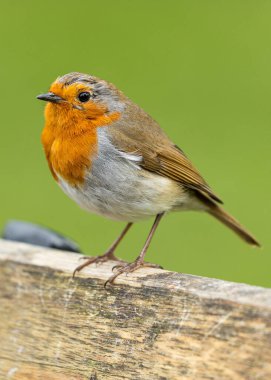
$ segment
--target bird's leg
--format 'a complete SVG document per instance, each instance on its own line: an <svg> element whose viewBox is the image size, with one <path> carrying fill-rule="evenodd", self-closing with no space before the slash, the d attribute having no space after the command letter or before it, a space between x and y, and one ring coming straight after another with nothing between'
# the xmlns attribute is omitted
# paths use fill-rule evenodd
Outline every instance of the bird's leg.
<svg viewBox="0 0 271 380"><path fill-rule="evenodd" d="M82 258L87 260L82 264L77 267L76 268L73 273L73 277L74 277L76 273L80 271L87 266L93 263L99 263L104 262L110 260L122 261L117 258L114 254L115 250L128 231L131 227L133 223L128 223L120 235L109 248L103 255L89 258L88 256L82 257Z"/></svg>
<svg viewBox="0 0 271 380"><path fill-rule="evenodd" d="M120 274L125 273L127 274L136 270L141 267L161 267L158 265L146 262L144 262L144 258L151 241L156 230L162 217L163 217L164 213L162 213L157 215L151 229L146 241L140 254L136 259L135 261L131 263L118 265L112 268L114 269L112 270L116 269L116 273L115 273L105 282L104 286L106 287L106 285L110 283L112 284L114 281Z"/></svg>

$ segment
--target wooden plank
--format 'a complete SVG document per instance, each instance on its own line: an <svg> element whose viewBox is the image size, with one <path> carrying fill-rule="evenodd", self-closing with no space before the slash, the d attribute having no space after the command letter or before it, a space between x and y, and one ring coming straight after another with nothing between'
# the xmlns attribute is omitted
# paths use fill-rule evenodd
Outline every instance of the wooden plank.
<svg viewBox="0 0 271 380"><path fill-rule="evenodd" d="M264 380L271 379L271 290L247 285L147 268L130 275L118 277L115 286L105 290L102 283L110 276L113 262L88 267L82 274L73 280L70 275L78 262L80 255L0 240L0 335L1 339L0 358L0 379L98 380L117 379L149 380L202 379L238 379Z"/></svg>

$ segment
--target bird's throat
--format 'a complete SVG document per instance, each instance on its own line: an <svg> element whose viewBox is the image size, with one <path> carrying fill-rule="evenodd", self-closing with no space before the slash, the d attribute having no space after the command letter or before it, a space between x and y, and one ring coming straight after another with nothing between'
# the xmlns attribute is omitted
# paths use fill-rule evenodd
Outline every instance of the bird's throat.
<svg viewBox="0 0 271 380"><path fill-rule="evenodd" d="M117 113L113 113L109 115L102 115L96 118L90 119L81 117L80 112L76 110L70 114L67 112L62 112L61 106L51 107L52 105L48 104L45 111L46 122L45 127L42 133L42 141L49 167L54 178L58 181L60 177L66 181L71 185L76 186L82 185L85 180L87 172L91 169L91 165L93 160L98 151L98 145L97 128L110 125L121 116Z"/></svg>

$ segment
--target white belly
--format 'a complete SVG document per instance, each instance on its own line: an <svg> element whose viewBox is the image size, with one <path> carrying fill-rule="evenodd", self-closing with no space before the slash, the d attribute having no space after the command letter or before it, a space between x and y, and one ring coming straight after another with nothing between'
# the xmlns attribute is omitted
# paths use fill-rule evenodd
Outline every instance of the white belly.
<svg viewBox="0 0 271 380"><path fill-rule="evenodd" d="M146 171L138 166L137 162L141 157L132 157L119 152L111 143L106 136L106 128L101 128L98 133L99 149L99 154L92 164L91 170L86 176L86 180L83 186L77 187L71 186L63 179L59 177L59 184L67 195L75 201L83 208L91 212L103 215L110 218L124 221L131 222L154 216L162 212L166 212L176 208L180 209L182 208L186 209L190 199L189 194L183 191L177 183L169 179Z"/></svg>

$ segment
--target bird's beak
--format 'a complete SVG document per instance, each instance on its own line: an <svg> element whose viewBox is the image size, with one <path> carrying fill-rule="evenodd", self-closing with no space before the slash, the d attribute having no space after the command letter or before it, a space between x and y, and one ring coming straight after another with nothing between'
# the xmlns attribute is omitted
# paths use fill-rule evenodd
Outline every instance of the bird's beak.
<svg viewBox="0 0 271 380"><path fill-rule="evenodd" d="M64 99L57 95L52 92L48 92L48 93L38 95L37 98L37 99L54 103L59 103L64 101Z"/></svg>

